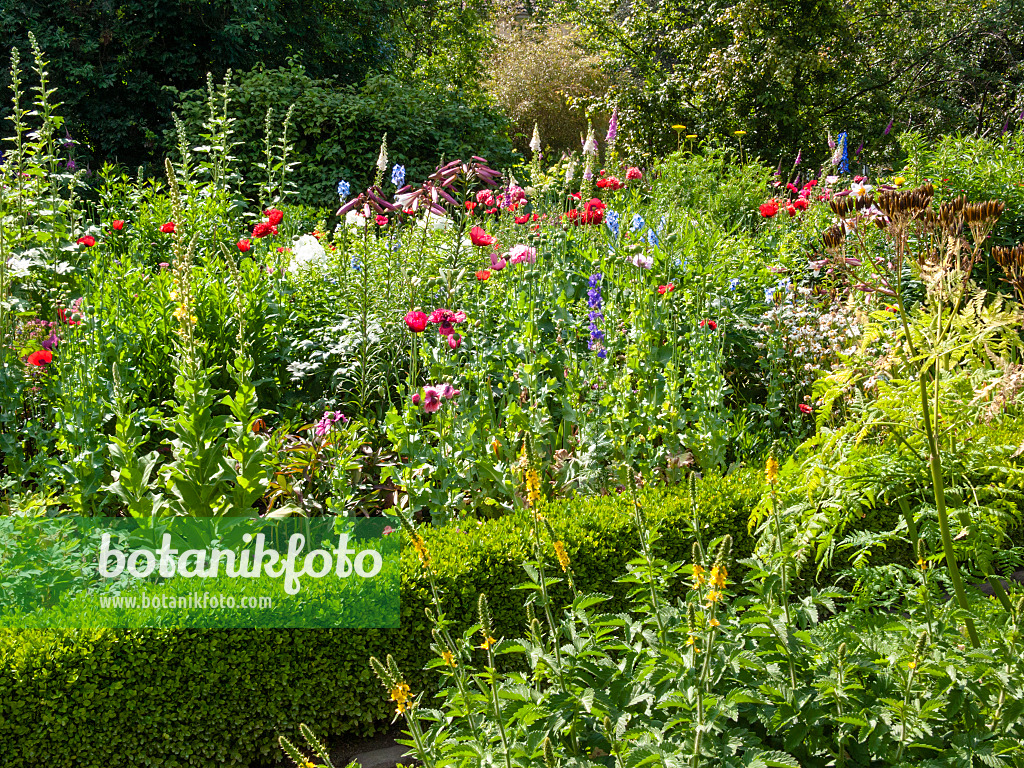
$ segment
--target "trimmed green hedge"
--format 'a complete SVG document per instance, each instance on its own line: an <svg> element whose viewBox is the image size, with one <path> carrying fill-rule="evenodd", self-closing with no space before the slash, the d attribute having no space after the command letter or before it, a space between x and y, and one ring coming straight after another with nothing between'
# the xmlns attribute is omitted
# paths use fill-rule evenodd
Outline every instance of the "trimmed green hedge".
<svg viewBox="0 0 1024 768"><path fill-rule="evenodd" d="M410 546L403 553L402 628L398 630L245 630L33 631L0 633L0 765L94 768L114 766L246 766L280 759L276 734L294 735L298 722L307 722L326 736L354 733L367 736L384 729L394 710L368 665L369 656L392 654L416 691L436 680L422 671L429 655L428 591ZM474 623L478 593L487 592L500 633L517 637L524 620L523 593L512 588L526 579L520 564L529 555L530 522L523 513L480 524L463 521L460 530L425 531L448 615L468 625ZM626 586L614 583L636 551L637 541L627 497L599 497L558 503L547 510L547 517L564 541L580 587L625 597ZM697 483L699 507L708 538L731 532L741 555L751 550L747 519L762 490L759 471L745 470ZM685 520L691 516L689 500L681 490L649 489L640 494L647 514L660 525L659 553L671 560L689 560L691 541Z"/></svg>

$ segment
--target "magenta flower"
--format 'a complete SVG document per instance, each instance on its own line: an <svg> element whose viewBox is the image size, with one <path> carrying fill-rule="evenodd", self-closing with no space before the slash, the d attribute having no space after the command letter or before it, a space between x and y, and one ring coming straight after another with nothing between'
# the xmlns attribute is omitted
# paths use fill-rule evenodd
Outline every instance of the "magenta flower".
<svg viewBox="0 0 1024 768"><path fill-rule="evenodd" d="M453 350L457 349L462 343L462 338L458 333L453 333L448 336L448 343L449 347Z"/></svg>
<svg viewBox="0 0 1024 768"><path fill-rule="evenodd" d="M340 412L325 411L322 419L315 424L314 430L317 437L323 437L332 429L334 425L340 421L344 424L348 424L348 419Z"/></svg>
<svg viewBox="0 0 1024 768"><path fill-rule="evenodd" d="M425 328L428 321L428 316L424 313L420 311L411 311L405 315L404 320L409 329L415 333L421 333Z"/></svg>
<svg viewBox="0 0 1024 768"><path fill-rule="evenodd" d="M506 261L498 252L492 252L490 256L491 269L495 271L500 271L506 267Z"/></svg>
<svg viewBox="0 0 1024 768"><path fill-rule="evenodd" d="M450 400L459 395L461 391L454 388L452 384L448 383L443 384L438 386L441 391L441 394L445 399Z"/></svg>
<svg viewBox="0 0 1024 768"><path fill-rule="evenodd" d="M428 413L434 413L438 411L441 404L442 393L436 386L426 386L423 391L423 408Z"/></svg>
<svg viewBox="0 0 1024 768"><path fill-rule="evenodd" d="M451 336L454 332L454 325L465 322L466 316L463 311L452 312L446 309L435 309L428 318L429 322L437 324L439 334L443 336Z"/></svg>

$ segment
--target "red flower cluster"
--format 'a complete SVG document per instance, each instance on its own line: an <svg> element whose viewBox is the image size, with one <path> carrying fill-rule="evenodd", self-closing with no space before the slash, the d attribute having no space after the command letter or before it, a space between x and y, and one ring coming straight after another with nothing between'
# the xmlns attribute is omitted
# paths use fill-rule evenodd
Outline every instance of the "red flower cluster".
<svg viewBox="0 0 1024 768"><path fill-rule="evenodd" d="M264 211L264 215L268 219L253 226L252 238L259 239L270 235L274 235L278 234L277 226L283 219L283 212L277 209L272 208Z"/></svg>
<svg viewBox="0 0 1024 768"><path fill-rule="evenodd" d="M801 403L798 407L800 411L804 414L810 414L813 412L813 408L810 405Z"/></svg>
<svg viewBox="0 0 1024 768"><path fill-rule="evenodd" d="M484 281L488 280L491 276L491 271L487 270L480 270L475 273L476 278L480 281Z"/></svg>
<svg viewBox="0 0 1024 768"><path fill-rule="evenodd" d="M669 283L665 285L659 285L657 289L658 293L662 295L673 292L675 287L673 283Z"/></svg>
<svg viewBox="0 0 1024 768"><path fill-rule="evenodd" d="M601 224L604 219L604 213L606 206L604 202L597 198L591 198L584 206L582 211L575 209L569 211L568 216L569 221L575 225L592 225Z"/></svg>
<svg viewBox="0 0 1024 768"><path fill-rule="evenodd" d="M636 167L629 167L626 173L626 177L627 181L636 180L641 180L643 176L642 172Z"/></svg>
<svg viewBox="0 0 1024 768"><path fill-rule="evenodd" d="M703 328L706 327L712 330L717 330L717 325L716 321L710 319L706 319L701 321L699 325Z"/></svg>
<svg viewBox="0 0 1024 768"><path fill-rule="evenodd" d="M85 245L87 247L91 247L96 244L96 240L92 235L87 235L78 239L77 243L81 245Z"/></svg>
<svg viewBox="0 0 1024 768"><path fill-rule="evenodd" d="M778 213L780 205L775 199L766 202L759 206L759 212L763 218L772 218Z"/></svg>
<svg viewBox="0 0 1024 768"><path fill-rule="evenodd" d="M514 224L525 224L531 222L536 222L539 218L538 214L534 213L532 216L528 214L520 216L516 216L514 220Z"/></svg>
<svg viewBox="0 0 1024 768"><path fill-rule="evenodd" d="M614 191L621 189L624 185L615 177L610 177L606 178L601 178L597 180L596 187L600 189L609 189Z"/></svg>

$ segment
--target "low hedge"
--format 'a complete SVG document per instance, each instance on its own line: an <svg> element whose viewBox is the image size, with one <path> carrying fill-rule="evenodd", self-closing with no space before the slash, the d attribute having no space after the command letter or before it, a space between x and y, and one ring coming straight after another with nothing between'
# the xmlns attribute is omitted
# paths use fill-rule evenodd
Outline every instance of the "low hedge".
<svg viewBox="0 0 1024 768"><path fill-rule="evenodd" d="M9 631L0 633L0 765L95 768L117 765L160 766L250 766L278 761L277 733L294 734L300 721L310 723L322 735L371 735L384 729L394 709L368 666L369 656L393 655L416 691L435 680L422 671L430 652L429 595L412 548L403 551L402 625L400 630L177 630ZM465 626L474 623L478 594L487 592L500 633L516 637L524 620L523 593L512 588L526 579L520 564L530 554L530 519L523 513L479 524L463 521L454 528L424 531L448 614ZM545 513L565 543L580 587L624 598L626 586L614 583L636 551L637 541L627 497L610 496L553 503ZM740 552L748 552L752 543L746 527L747 518L761 491L759 473L745 470L697 483L700 517L708 536L733 533ZM679 489L650 489L640 492L646 514L660 526L659 553L669 559L689 559L691 540L686 522L692 515L687 494Z"/></svg>

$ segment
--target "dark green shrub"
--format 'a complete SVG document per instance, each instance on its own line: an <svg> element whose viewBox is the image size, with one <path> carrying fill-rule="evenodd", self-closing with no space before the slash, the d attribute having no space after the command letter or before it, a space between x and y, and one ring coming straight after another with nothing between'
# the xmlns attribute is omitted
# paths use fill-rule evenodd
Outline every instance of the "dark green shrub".
<svg viewBox="0 0 1024 768"><path fill-rule="evenodd" d="M234 140L241 142L234 152L241 162L241 173L253 186L263 180L264 142L267 111L273 109L276 126L294 104L289 140L295 144L289 159L297 164L289 179L303 203L320 206L337 204L337 184L340 179L348 180L353 194L370 184L383 133L387 133L389 164L404 164L409 182L421 181L432 172L440 159L467 158L473 154L486 156L493 167L502 168L513 162L506 121L495 112L460 96L458 92L415 87L386 75L373 75L359 88L331 79L316 79L297 63L288 68L250 70L230 89L231 113L236 118ZM191 139L199 135L205 115L206 90L199 89L182 94L179 104ZM393 191L387 172L384 190ZM176 143L168 133L167 145Z"/></svg>
<svg viewBox="0 0 1024 768"><path fill-rule="evenodd" d="M414 551L408 546L403 556L402 627L398 630L297 630L0 632L0 763L96 768L129 764L173 766L244 766L278 759L277 733L294 736L299 722L315 723L324 735L373 734L393 712L368 664L369 656L393 655L418 691L436 680L422 671L429 657L430 627L425 611L429 601ZM515 513L484 524L462 522L461 529L423 529L448 614L465 626L472 624L479 593L488 593L499 632L515 637L523 621L523 593L512 589L525 579L519 564L528 556L530 528L526 513ZM625 598L626 586L614 583L635 554L637 541L627 496L612 496L554 504L545 512L565 544L581 587ZM738 554L749 552L751 541L746 529L747 512L760 494L760 479L748 470L698 483L697 495L705 539L730 532L736 539ZM660 554L670 560L690 559L689 498L660 488L640 494L646 513L661 529Z"/></svg>

